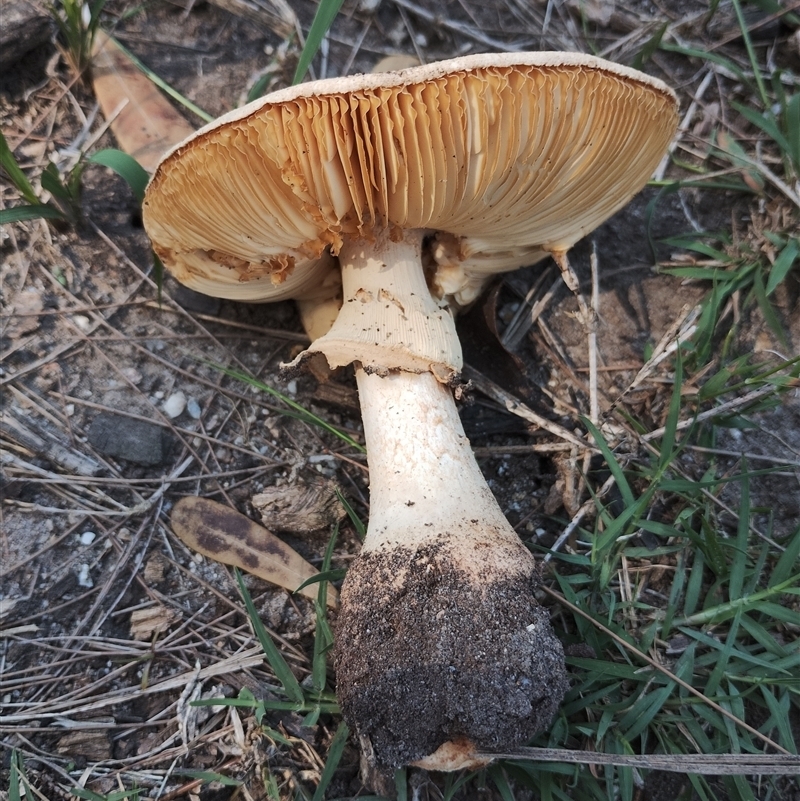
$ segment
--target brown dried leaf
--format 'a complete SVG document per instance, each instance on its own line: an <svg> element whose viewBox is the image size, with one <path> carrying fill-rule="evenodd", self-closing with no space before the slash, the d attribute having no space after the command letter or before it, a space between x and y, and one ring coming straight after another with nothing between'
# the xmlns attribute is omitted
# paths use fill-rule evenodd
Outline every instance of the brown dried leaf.
<svg viewBox="0 0 800 801"><path fill-rule="evenodd" d="M252 498L252 504L259 513L265 526L275 530L301 533L315 531L329 527L344 518L346 513L338 498L335 482L321 479L316 481L307 481L295 486L267 487Z"/></svg>
<svg viewBox="0 0 800 801"><path fill-rule="evenodd" d="M219 562L238 567L269 582L293 591L308 579L318 574L317 570L295 551L269 531L243 515L221 504L198 497L188 497L180 500L173 509L171 521L175 534L192 549ZM306 597L316 600L318 588L313 584L299 592ZM332 586L328 588L328 604L335 607L338 603L338 594Z"/></svg>
<svg viewBox="0 0 800 801"><path fill-rule="evenodd" d="M112 121L110 127L121 149L136 159L147 171L152 172L164 153L194 132L194 127L182 117L146 75L145 76L112 39L99 30L95 39L92 67L94 91L104 116Z"/></svg>
<svg viewBox="0 0 800 801"><path fill-rule="evenodd" d="M96 760L110 759L112 755L112 746L109 727L115 725L116 721L113 717L105 716L81 722L86 728L68 733L61 737L56 744L56 752L62 755L73 757L86 757ZM93 723L99 727L95 729L88 728Z"/></svg>
<svg viewBox="0 0 800 801"><path fill-rule="evenodd" d="M180 618L179 613L162 605L135 610L131 613L130 626L130 634L133 639L143 641L150 640L154 634L159 634L169 628L170 625Z"/></svg>

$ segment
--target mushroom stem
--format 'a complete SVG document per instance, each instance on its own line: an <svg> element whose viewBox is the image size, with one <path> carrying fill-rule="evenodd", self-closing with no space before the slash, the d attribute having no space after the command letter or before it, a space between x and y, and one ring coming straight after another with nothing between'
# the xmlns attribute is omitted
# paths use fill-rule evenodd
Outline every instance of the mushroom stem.
<svg viewBox="0 0 800 801"><path fill-rule="evenodd" d="M385 377L367 374L361 369L356 371L370 470L370 517L363 552L376 551L397 546L417 548L452 535L473 549L482 549L489 543L508 543L512 563L506 566L514 571L528 562L529 554L507 521L485 481L463 429L451 391L428 373L416 374L398 370Z"/></svg>
<svg viewBox="0 0 800 801"><path fill-rule="evenodd" d="M346 240L339 253L342 276L343 304L338 316L329 332L315 341L293 364L297 364L313 353L323 353L332 369L358 360L367 371L386 375L389 370L405 370L411 372L432 372L442 381L448 381L461 370L462 358L453 317L447 303L434 298L428 287L421 261L422 240L425 232L420 228L393 232L375 230L373 239Z"/></svg>
<svg viewBox="0 0 800 801"><path fill-rule="evenodd" d="M416 339L416 321L428 316L450 321L427 289L419 256L419 238L399 244L401 263L359 241L342 253L344 309L329 335L313 344L328 355L331 342L341 349L350 330L356 334L349 342L349 358L364 365L356 370L370 467L370 522L362 551L349 570L342 591L335 655L338 694L346 719L355 727L366 750L378 765L395 766L414 763L431 770L452 770L479 764L474 752L517 746L548 725L566 688L562 647L551 630L547 613L534 599L539 577L535 561L506 520L484 479L464 432L451 391L430 372L398 369L393 357L408 361L408 353L431 353L428 343ZM372 342L364 351L374 362L363 364L359 318L389 313L398 308L405 323L398 350ZM442 346L461 357L455 333L442 325Z"/></svg>

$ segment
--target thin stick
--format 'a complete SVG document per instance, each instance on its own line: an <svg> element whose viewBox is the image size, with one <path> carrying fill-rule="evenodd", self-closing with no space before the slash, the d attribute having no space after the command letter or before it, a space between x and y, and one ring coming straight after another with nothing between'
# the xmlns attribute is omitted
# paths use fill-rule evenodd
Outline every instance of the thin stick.
<svg viewBox="0 0 800 801"><path fill-rule="evenodd" d="M465 364L462 374L482 392L505 407L510 412L540 427L563 440L579 447L591 450L597 450L588 443L565 428L542 417L512 395L504 390L481 373Z"/></svg>
<svg viewBox="0 0 800 801"><path fill-rule="evenodd" d="M768 754L674 754L622 755L594 751L522 747L502 753L482 752L475 755L479 758L484 757L496 759L518 759L542 762L560 762L587 765L599 764L705 775L786 775L800 769L800 757Z"/></svg>
<svg viewBox="0 0 800 801"><path fill-rule="evenodd" d="M591 511L596 504L596 500L602 498L611 488L615 484L615 479L612 474L596 493L593 497L589 498L578 510L562 533L551 547L549 551L545 556L543 561L547 562L551 560L553 556L563 545L569 538L589 511Z"/></svg>
<svg viewBox="0 0 800 801"><path fill-rule="evenodd" d="M737 410L774 393L775 389L772 385L750 392L743 396L721 404L714 408L701 413L688 420L683 420L676 425L676 431L684 430L699 422L726 412ZM640 437L644 442L659 438L665 433L665 427L661 427Z"/></svg>
<svg viewBox="0 0 800 801"><path fill-rule="evenodd" d="M599 282L598 261L596 245L594 242L590 259L592 288L591 301L591 312L587 321L588 329L589 373L590 405L590 418L593 424L597 425L599 418L598 380L597 322L599 311Z"/></svg>

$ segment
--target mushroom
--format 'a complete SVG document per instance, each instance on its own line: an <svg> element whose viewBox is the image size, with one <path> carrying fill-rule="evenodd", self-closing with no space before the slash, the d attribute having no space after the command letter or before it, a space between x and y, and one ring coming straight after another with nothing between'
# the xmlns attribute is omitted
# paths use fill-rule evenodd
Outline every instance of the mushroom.
<svg viewBox="0 0 800 801"><path fill-rule="evenodd" d="M362 551L349 570L342 589L334 658L341 709L374 764L448 770L480 763L479 753L519 745L550 724L567 687L562 648L534 594L539 583L536 563L505 518L481 474L459 420L451 388L463 364L453 313L473 302L489 275L534 263L549 253L560 255L625 204L643 186L664 153L678 122L675 96L663 83L639 72L577 53L519 53L469 56L394 73L362 75L294 86L225 115L174 149L159 165L145 196L144 222L157 254L181 282L209 294L258 302L298 296L312 315L322 306L330 318L342 302L333 324L293 364L324 356L331 368L355 363L370 469L370 520Z"/></svg>

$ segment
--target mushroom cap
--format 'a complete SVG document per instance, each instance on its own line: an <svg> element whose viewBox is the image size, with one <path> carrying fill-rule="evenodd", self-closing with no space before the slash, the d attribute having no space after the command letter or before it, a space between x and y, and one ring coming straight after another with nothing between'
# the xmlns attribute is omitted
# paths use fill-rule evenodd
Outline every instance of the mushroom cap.
<svg viewBox="0 0 800 801"><path fill-rule="evenodd" d="M174 148L162 159L146 192L143 218L157 255L181 282L207 294L245 300L275 300L290 297L313 298L346 237L372 238L374 230L418 228L431 232L428 267L441 274L439 294L456 296L471 281L478 286L487 274L531 264L550 252L566 250L627 203L644 185L664 153L678 123L675 93L656 78L595 57L576 53L538 52L474 55L391 73L361 75L313 82L284 89L224 115Z"/></svg>

